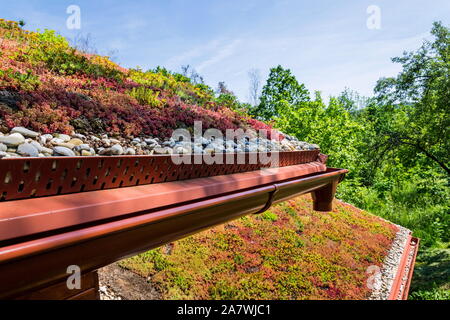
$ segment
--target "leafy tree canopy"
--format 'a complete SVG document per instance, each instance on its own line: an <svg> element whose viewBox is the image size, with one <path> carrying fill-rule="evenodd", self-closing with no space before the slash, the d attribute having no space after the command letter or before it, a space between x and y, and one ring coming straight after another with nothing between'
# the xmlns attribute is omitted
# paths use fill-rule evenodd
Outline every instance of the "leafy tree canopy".
<svg viewBox="0 0 450 320"><path fill-rule="evenodd" d="M434 37L434 41L425 41L417 51L404 53L402 57L393 58L393 62L402 64L402 70L397 77L380 79L375 89L381 109L376 112L385 114L385 120L379 122L378 129L379 137L376 149L380 154L387 156L403 147L406 156L414 157L418 153L424 154L428 159L450 174L449 162L450 154L450 54L450 29L437 21L433 26L431 33Z"/></svg>
<svg viewBox="0 0 450 320"><path fill-rule="evenodd" d="M266 84L263 88L259 105L250 110L251 114L263 120L270 120L280 115L282 109L286 106L295 106L302 102L309 101L309 92L304 85L299 83L289 69L285 69L280 65L271 69L269 77Z"/></svg>

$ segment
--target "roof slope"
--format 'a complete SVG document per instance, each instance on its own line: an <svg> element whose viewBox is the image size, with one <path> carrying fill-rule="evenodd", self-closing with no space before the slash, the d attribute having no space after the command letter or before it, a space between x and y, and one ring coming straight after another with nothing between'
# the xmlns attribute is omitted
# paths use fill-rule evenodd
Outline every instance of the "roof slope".
<svg viewBox="0 0 450 320"><path fill-rule="evenodd" d="M115 133L125 136L150 135L155 137L166 138L171 136L173 129L192 126L195 121L202 121L204 130L213 127L220 130L241 128L270 129L267 125L249 117L239 109L239 104L233 96L220 100L216 99L213 90L204 84L194 82L186 76L159 68L145 72L139 69L130 70L120 67L106 57L83 53L71 47L66 39L49 30L42 32L29 32L20 28L17 22L0 19L0 132L5 132L14 127L21 126L43 133L52 133L57 132L70 134L73 130L83 134Z"/></svg>
<svg viewBox="0 0 450 320"><path fill-rule="evenodd" d="M371 294L366 284L370 275L367 271L370 266L381 266L398 230L397 226L347 204L337 201L335 211L328 213L313 212L309 196L303 196L273 207L270 211L258 216L248 216L237 221L190 237L166 246L123 261L119 264L146 278L150 277L152 283L161 293L162 299L365 299Z"/></svg>

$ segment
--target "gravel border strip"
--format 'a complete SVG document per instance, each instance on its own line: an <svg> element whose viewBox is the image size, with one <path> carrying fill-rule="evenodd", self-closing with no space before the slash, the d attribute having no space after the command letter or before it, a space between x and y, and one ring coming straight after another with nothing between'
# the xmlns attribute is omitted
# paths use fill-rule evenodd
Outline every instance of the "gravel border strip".
<svg viewBox="0 0 450 320"><path fill-rule="evenodd" d="M396 297L397 299L401 299L405 289L406 285L407 285L410 271L410 269L414 267L412 264L413 259L415 254L417 243L410 247L410 251L407 258L407 264L406 266L404 275L401 281L401 284L398 297Z"/></svg>
<svg viewBox="0 0 450 320"><path fill-rule="evenodd" d="M383 267L382 265L380 276L375 278L374 289L368 299L371 300L388 300L390 295L395 278L397 274L400 263L411 231L401 226L396 225L399 229L393 242L391 248L388 253L384 260Z"/></svg>

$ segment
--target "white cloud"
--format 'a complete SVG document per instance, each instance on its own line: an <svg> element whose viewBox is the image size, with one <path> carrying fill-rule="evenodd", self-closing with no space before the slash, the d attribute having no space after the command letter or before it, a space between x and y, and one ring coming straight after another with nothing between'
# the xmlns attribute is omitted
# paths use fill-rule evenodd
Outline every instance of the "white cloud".
<svg viewBox="0 0 450 320"><path fill-rule="evenodd" d="M202 44L198 45L170 58L165 65L170 69L177 69L182 65L186 65L188 64L194 66L198 72L207 72L209 68L221 62L227 58L234 55L238 46L243 41L240 39L232 40L232 41L225 39L214 39Z"/></svg>
<svg viewBox="0 0 450 320"><path fill-rule="evenodd" d="M214 86L218 81L225 81L230 89L234 91L242 101L247 99L249 82L246 74L250 68L259 68L266 77L270 68L280 64L286 68L290 68L299 81L303 83L312 91L318 90L322 92L325 98L329 95L337 95L347 87L357 91L364 95L371 95L377 80L383 76L392 76L399 72L400 66L391 62L392 57L401 55L404 50L413 50L419 47L423 41L429 34L423 33L407 37L390 37L386 35L374 38L343 33L323 34L262 38L248 36L227 44L221 44L214 53L197 65L197 70L204 75L207 83Z"/></svg>
<svg viewBox="0 0 450 320"><path fill-rule="evenodd" d="M227 58L231 56L235 53L236 49L241 42L241 40L240 39L236 39L230 43L220 47L218 51L216 52L211 56L202 62L197 66L197 71L202 72L206 69L212 66L217 64Z"/></svg>
<svg viewBox="0 0 450 320"><path fill-rule="evenodd" d="M189 49L176 56L172 57L168 60L166 64L169 69L177 68L181 66L181 65L192 64L192 61L196 59L205 55L205 53L210 52L217 49L220 45L220 40L215 39L203 44L199 45Z"/></svg>

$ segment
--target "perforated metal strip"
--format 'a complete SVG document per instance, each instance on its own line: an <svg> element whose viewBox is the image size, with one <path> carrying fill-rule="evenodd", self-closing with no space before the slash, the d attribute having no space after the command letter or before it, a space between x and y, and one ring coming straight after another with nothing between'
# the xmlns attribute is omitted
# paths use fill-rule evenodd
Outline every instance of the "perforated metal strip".
<svg viewBox="0 0 450 320"><path fill-rule="evenodd" d="M144 156L92 157L76 157L30 158L0 159L0 201L4 201L64 194L141 185L238 173L257 170L273 166L281 167L306 163L318 160L319 150L307 151L280 152L276 158L269 154L265 157L271 159L277 159L278 163L267 162L257 154L225 154L222 164L214 163L209 165L203 161L199 163L200 156L189 156L191 159L190 164L175 164L171 155Z"/></svg>

